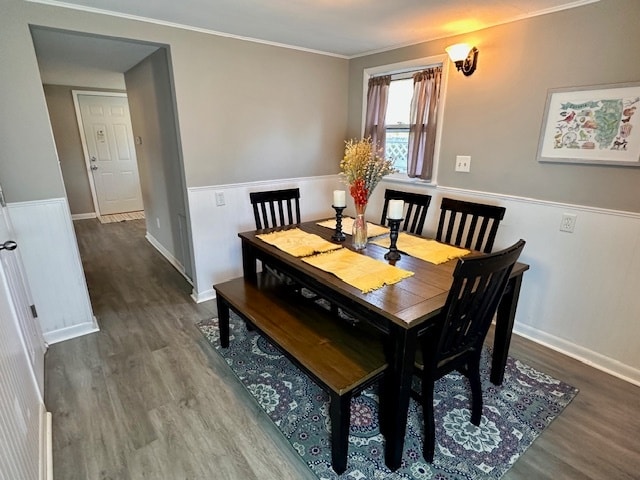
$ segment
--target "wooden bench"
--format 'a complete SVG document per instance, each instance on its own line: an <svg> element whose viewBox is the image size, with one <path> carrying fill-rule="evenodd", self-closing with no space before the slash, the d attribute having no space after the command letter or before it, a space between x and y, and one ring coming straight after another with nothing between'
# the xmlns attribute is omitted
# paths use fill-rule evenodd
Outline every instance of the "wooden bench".
<svg viewBox="0 0 640 480"><path fill-rule="evenodd" d="M221 345L225 348L229 346L229 310L231 309L268 339L318 385L330 395L330 407L332 459L333 469L339 474L345 471L347 462L351 398L382 377L387 367L381 337L362 322L352 325L313 303L307 302L277 279L267 274L259 274L256 283L240 278L215 285L220 332Z"/></svg>

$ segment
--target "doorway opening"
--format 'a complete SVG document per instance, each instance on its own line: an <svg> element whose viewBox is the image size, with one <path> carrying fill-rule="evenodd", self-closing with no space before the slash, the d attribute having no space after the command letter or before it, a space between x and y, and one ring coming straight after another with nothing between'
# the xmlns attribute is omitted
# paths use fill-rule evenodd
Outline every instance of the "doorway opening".
<svg viewBox="0 0 640 480"><path fill-rule="evenodd" d="M113 213L144 212L147 239L191 284L194 277L191 227L189 220L186 184L179 133L169 46L37 26L30 26L70 209L74 220L88 219ZM122 125L117 118L107 118L107 113L124 113L128 107L131 126Z"/></svg>

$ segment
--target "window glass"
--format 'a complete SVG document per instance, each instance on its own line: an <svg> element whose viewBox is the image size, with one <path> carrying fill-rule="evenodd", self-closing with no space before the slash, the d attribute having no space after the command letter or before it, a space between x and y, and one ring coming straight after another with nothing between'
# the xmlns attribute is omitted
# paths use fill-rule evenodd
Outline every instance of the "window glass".
<svg viewBox="0 0 640 480"><path fill-rule="evenodd" d="M386 141L385 156L393 160L396 168L402 173L406 173L407 169L407 161L409 126L410 107L413 90L413 78L392 80L389 89L387 111L385 119L386 133Z"/></svg>

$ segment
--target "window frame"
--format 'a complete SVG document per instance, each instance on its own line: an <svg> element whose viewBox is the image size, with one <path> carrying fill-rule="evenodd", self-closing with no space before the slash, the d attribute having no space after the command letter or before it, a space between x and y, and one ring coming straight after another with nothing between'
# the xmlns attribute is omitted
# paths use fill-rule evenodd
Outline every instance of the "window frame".
<svg viewBox="0 0 640 480"><path fill-rule="evenodd" d="M362 106L361 119L361 137L364 133L364 129L366 117L368 82L370 78L374 76L387 75L397 76L403 74L409 74L431 67L442 66L442 78L440 94L440 106L437 118L438 123L436 131L433 172L432 179L428 181L417 178L411 178L405 173L400 173L389 175L385 179L402 182L415 183L420 183L428 185L436 186L440 160L440 150L443 126L443 121L446 99L448 80L449 65L450 61L446 54L442 54L428 57L424 57L396 63L367 68L363 70Z"/></svg>

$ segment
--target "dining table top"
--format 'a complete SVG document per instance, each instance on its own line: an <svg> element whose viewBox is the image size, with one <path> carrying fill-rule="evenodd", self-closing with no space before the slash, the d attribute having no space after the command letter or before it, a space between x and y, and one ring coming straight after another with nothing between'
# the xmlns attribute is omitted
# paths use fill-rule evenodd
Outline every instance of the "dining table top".
<svg viewBox="0 0 640 480"><path fill-rule="evenodd" d="M318 225L319 221L310 221L276 229L255 230L239 233L239 237L245 242L249 242L252 248L263 251L267 256L278 259L293 271L300 272L308 278L313 278L326 288L332 289L368 310L372 310L392 322L405 328L412 328L439 314L446 301L453 279L453 272L457 263L457 258L438 264L428 262L401 252L401 258L396 261L385 260L384 256L388 249L369 241L364 249L357 251L352 248L349 235L343 243L330 240L335 230ZM409 277L366 293L357 288L346 283L333 274L322 270L305 262L302 258L293 256L266 242L260 240L259 235L273 231L294 228L317 235L324 239L340 245L357 253L414 273ZM520 275L530 267L526 264L517 262L512 272L512 276Z"/></svg>

